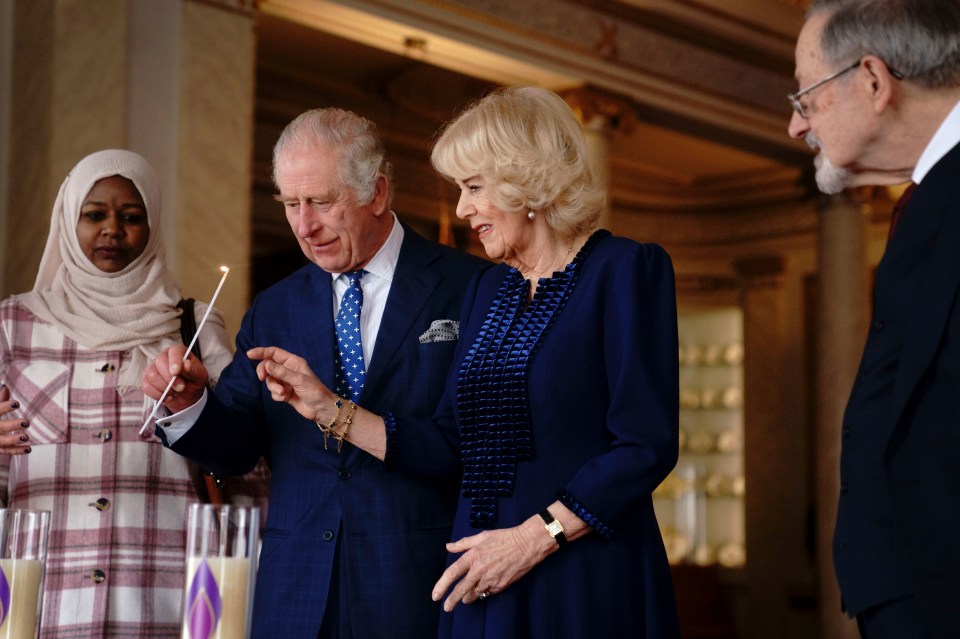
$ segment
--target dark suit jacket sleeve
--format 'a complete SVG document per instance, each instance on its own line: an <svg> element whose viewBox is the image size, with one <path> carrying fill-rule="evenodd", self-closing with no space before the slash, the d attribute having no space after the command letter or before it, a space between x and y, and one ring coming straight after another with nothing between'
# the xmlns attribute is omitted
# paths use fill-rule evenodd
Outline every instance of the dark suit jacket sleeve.
<svg viewBox="0 0 960 639"><path fill-rule="evenodd" d="M263 386L256 376L254 363L246 357L245 352L252 347L252 320L257 314L257 302L245 315L237 339L236 355L223 373L214 392L208 392L208 401L198 421L170 448L186 456L217 475L226 476L241 475L252 469L262 455L267 456L264 435L259 426L262 422L262 412L259 408Z"/></svg>

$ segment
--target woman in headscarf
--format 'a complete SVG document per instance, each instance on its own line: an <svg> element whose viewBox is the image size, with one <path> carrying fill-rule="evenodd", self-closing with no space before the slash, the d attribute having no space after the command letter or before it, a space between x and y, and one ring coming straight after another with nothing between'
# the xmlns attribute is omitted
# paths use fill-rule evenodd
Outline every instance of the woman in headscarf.
<svg viewBox="0 0 960 639"><path fill-rule="evenodd" d="M153 404L139 389L140 373L156 354L181 340L180 288L166 265L162 239L160 189L156 174L144 158L127 150L105 150L87 156L75 166L62 184L53 209L49 236L33 291L0 302L0 454L0 502L4 507L51 510L52 518L40 637L179 637L186 511L202 489L196 472L185 459L164 448L152 433L141 438L138 432ZM212 311L198 340L204 365L216 375L232 359L221 315ZM207 306L197 303L194 315L201 317Z"/></svg>

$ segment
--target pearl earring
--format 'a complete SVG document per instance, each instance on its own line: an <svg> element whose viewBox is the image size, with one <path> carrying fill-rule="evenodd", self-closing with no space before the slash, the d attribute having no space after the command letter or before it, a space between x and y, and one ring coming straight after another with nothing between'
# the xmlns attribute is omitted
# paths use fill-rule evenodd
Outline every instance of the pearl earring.
<svg viewBox="0 0 960 639"><path fill-rule="evenodd" d="M531 220L531 221L535 219L536 215L536 214L534 210L529 210L527 214L528 219Z"/></svg>

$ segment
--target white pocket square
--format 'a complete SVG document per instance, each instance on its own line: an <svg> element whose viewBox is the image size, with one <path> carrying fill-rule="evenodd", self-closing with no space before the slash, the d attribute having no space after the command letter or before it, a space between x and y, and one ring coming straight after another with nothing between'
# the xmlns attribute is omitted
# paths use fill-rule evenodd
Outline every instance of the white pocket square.
<svg viewBox="0 0 960 639"><path fill-rule="evenodd" d="M459 328L459 322L455 320L447 319L433 321L430 326L419 338L419 342L422 344L439 342L454 341L458 340Z"/></svg>

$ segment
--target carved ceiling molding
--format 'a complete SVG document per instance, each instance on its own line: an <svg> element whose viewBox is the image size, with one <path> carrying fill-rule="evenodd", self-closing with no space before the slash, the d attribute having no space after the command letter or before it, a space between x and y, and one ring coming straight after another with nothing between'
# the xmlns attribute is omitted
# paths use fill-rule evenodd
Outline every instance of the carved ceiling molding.
<svg viewBox="0 0 960 639"><path fill-rule="evenodd" d="M792 75L794 37L799 30L801 11L771 6L770 0L676 0L564 0L570 3L588 7L618 20L644 25L664 34L684 41L695 42L703 49L758 67Z"/></svg>
<svg viewBox="0 0 960 639"><path fill-rule="evenodd" d="M518 53L528 59L532 56L566 73L587 80L594 86L626 95L641 103L717 123L721 122L748 135L768 135L783 145L783 121L788 109L781 95L794 90L792 73L772 72L754 63L750 64L698 47L695 43L658 32L642 23L617 21L607 14L589 6L553 0L434 0L429 3L439 7L456 7L498 29L522 36L514 45ZM524 52L524 44L533 50Z"/></svg>
<svg viewBox="0 0 960 639"><path fill-rule="evenodd" d="M721 213L714 211L688 212L679 217L674 211L637 209L625 206L614 198L611 202L611 208L617 231L632 237L652 237L665 246L689 248L709 247L725 245L738 245L788 238L814 238L817 231L819 220L813 205L797 204L790 206L772 204L751 209Z"/></svg>
<svg viewBox="0 0 960 639"><path fill-rule="evenodd" d="M712 177L689 179L653 171L643 167L616 162L611 171L611 193L613 198L623 206L636 210L653 210L677 212L720 212L732 210L747 210L763 206L779 206L786 202L797 202L806 198L808 191L800 170L792 168L771 168L761 171L748 171L728 173Z"/></svg>
<svg viewBox="0 0 960 639"><path fill-rule="evenodd" d="M188 0L192 3L206 5L251 17L255 14L258 4L257 0Z"/></svg>
<svg viewBox="0 0 960 639"><path fill-rule="evenodd" d="M795 155L806 150L801 143L790 140L783 134L789 108L783 96L795 89L792 73L767 69L763 65L726 56L636 22L619 21L604 12L579 3L552 0L340 0L261 0L261 10L291 17L313 14L313 27L332 29L331 21L323 12L324 7L345 7L396 25L396 33L385 33L383 46L399 47L404 38L404 28L421 30L428 35L417 50L405 52L412 57L430 55L430 33L525 65L627 97L644 108L703 123L747 140L761 141L769 149ZM496 66L508 72L510 64ZM349 23L336 28L350 28Z"/></svg>
<svg viewBox="0 0 960 639"><path fill-rule="evenodd" d="M740 291L740 285L737 279L733 277L710 275L677 273L675 277L676 294L678 298L693 296L724 294L734 295Z"/></svg>
<svg viewBox="0 0 960 639"><path fill-rule="evenodd" d="M586 86L580 88L558 92L561 96L566 101L585 127L596 126L604 131L617 131L628 133L632 131L636 124L638 117L635 106L632 100L591 87Z"/></svg>
<svg viewBox="0 0 960 639"><path fill-rule="evenodd" d="M786 260L783 255L771 254L742 257L733 261L731 265L742 281L744 288L756 291L781 288L783 284L783 279L786 269Z"/></svg>

